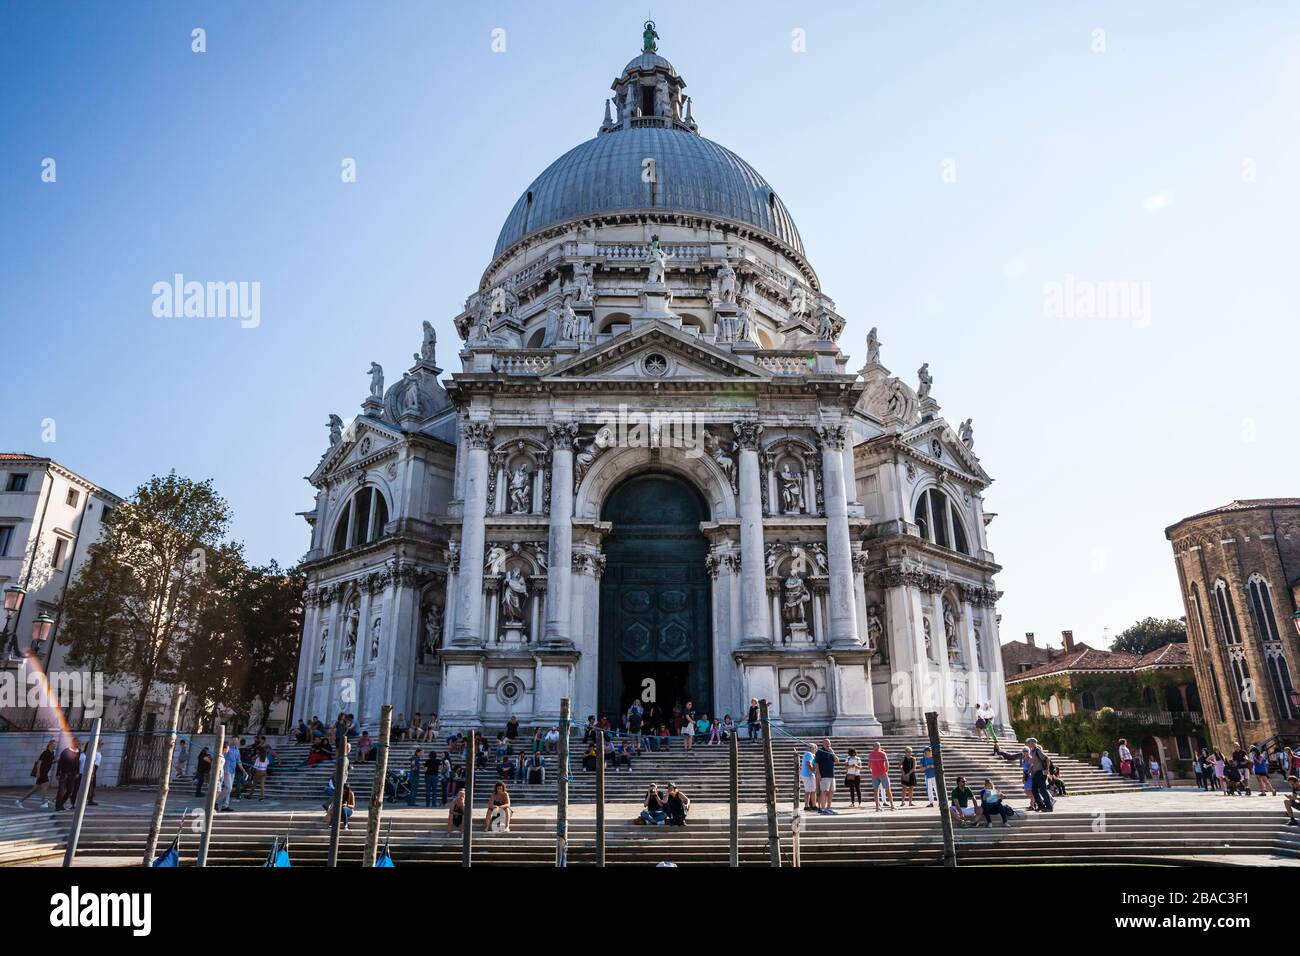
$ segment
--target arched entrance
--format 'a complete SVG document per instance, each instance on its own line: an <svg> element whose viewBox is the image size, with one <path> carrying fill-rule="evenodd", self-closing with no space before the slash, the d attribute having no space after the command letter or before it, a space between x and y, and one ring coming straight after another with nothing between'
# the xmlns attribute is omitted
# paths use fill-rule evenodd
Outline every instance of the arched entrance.
<svg viewBox="0 0 1300 956"><path fill-rule="evenodd" d="M598 701L601 714L614 720L635 698L653 696L663 713L669 715L674 704L692 700L700 710L709 711L712 697L710 584L705 561L709 547L698 525L709 518L707 504L693 486L671 474L652 473L633 476L616 487L605 500L601 517L613 526L603 545L606 563L601 581Z"/></svg>

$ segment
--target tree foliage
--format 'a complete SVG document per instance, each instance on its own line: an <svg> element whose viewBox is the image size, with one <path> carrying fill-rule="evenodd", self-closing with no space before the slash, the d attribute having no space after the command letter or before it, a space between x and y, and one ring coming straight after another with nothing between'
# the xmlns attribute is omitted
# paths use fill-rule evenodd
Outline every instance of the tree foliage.
<svg viewBox="0 0 1300 956"><path fill-rule="evenodd" d="M207 481L197 482L174 474L152 478L115 512L65 596L60 641L69 646L67 661L134 684L136 693L129 729L139 730L151 689L161 683L180 684L210 713L220 709L246 718L255 700L259 701L262 725L273 700L286 696L292 686L302 623L302 576L276 566L249 567L238 543L224 540L231 520L230 508Z"/></svg>
<svg viewBox="0 0 1300 956"><path fill-rule="evenodd" d="M1140 656L1171 643L1186 643L1187 635L1185 623L1180 619L1164 619L1153 617L1148 617L1135 623L1120 634L1112 643L1112 650Z"/></svg>

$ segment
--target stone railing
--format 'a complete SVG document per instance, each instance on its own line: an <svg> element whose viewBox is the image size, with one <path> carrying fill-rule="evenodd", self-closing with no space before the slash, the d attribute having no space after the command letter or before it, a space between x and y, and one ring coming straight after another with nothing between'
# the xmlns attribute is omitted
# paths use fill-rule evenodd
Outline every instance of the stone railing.
<svg viewBox="0 0 1300 956"><path fill-rule="evenodd" d="M528 351L498 352L493 358L493 366L494 370L510 375L536 375L545 372L553 364L553 354L548 351Z"/></svg>
<svg viewBox="0 0 1300 956"><path fill-rule="evenodd" d="M761 367L773 372L778 375L804 375L814 370L815 366L808 356L800 354L759 354L754 356L753 361Z"/></svg>
<svg viewBox="0 0 1300 956"><path fill-rule="evenodd" d="M642 243L597 243L595 249L596 255L608 260L625 261L644 260L647 255L647 245ZM662 247L671 259L686 260L700 260L709 254L709 244L665 243Z"/></svg>
<svg viewBox="0 0 1300 956"><path fill-rule="evenodd" d="M1198 726L1203 723L1203 714L1199 711L1186 711L1180 712L1164 710L1129 709L1111 709L1118 718L1139 721L1156 726L1172 726L1177 720L1186 719L1192 724Z"/></svg>

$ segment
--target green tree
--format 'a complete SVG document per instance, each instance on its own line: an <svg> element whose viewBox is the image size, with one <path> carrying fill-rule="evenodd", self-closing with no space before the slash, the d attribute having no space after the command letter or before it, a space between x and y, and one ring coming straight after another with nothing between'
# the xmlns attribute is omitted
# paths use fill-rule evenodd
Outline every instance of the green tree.
<svg viewBox="0 0 1300 956"><path fill-rule="evenodd" d="M231 520L228 504L214 491L210 480L199 482L172 474L152 477L137 489L130 500L115 511L100 541L87 550L89 559L65 593L60 641L68 645L68 663L101 671L110 679L129 679L138 686L129 729L138 731L151 688L157 683L174 682L186 678L185 655L208 635L221 589L209 572L209 556L218 555L217 566L227 559L219 550Z"/></svg>
<svg viewBox="0 0 1300 956"><path fill-rule="evenodd" d="M1187 637L1185 622L1181 619L1164 619L1149 617L1135 623L1120 634L1112 643L1112 650L1141 656L1165 645L1173 643L1186 643Z"/></svg>
<svg viewBox="0 0 1300 956"><path fill-rule="evenodd" d="M275 700L287 698L293 690L303 629L303 595L306 577L296 569L285 571L274 560L265 566L246 568L241 585L236 591L235 602L242 629L243 658L247 667L245 680L248 705L258 704L257 727L264 727L271 705Z"/></svg>

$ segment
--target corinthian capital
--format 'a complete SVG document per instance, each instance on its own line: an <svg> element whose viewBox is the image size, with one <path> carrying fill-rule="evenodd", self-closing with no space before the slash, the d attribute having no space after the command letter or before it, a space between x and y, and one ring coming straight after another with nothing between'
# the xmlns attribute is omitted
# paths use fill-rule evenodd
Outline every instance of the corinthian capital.
<svg viewBox="0 0 1300 956"><path fill-rule="evenodd" d="M566 450L571 451L578 432L578 425L574 423L548 424L548 431L552 445L555 450Z"/></svg>
<svg viewBox="0 0 1300 956"><path fill-rule="evenodd" d="M740 449L756 451L760 449L761 437L764 429L762 425L756 422L742 421L733 422L733 429Z"/></svg>
<svg viewBox="0 0 1300 956"><path fill-rule="evenodd" d="M847 438L847 429L844 424L820 425L816 430L820 442L823 448L835 451L840 451L844 449Z"/></svg>
<svg viewBox="0 0 1300 956"><path fill-rule="evenodd" d="M461 430L462 438L470 448L479 449L486 449L490 448L494 430L491 422L467 422L462 423Z"/></svg>

